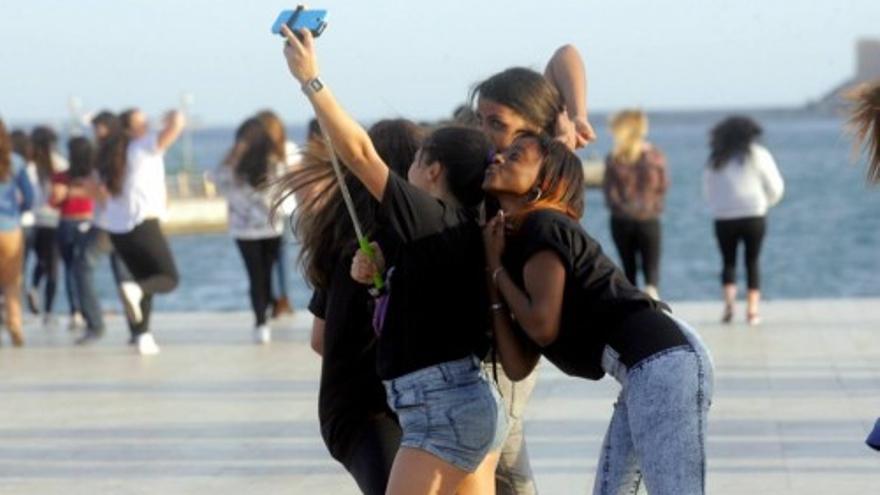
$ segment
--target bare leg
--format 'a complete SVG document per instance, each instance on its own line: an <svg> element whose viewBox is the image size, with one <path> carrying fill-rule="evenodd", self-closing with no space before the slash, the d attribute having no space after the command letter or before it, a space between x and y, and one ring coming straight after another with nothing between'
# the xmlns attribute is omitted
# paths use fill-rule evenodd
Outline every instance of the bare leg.
<svg viewBox="0 0 880 495"><path fill-rule="evenodd" d="M475 472L466 476L459 486L456 495L493 495L496 493L495 480L495 472L500 456L500 452L494 452L487 455Z"/></svg>
<svg viewBox="0 0 880 495"><path fill-rule="evenodd" d="M722 321L724 323L728 323L732 321L735 299L736 301L737 288L735 284L725 284L723 287L723 294L725 306Z"/></svg>
<svg viewBox="0 0 880 495"><path fill-rule="evenodd" d="M387 488L386 495L455 495L460 483L470 474L425 451L407 447L401 447L396 456L392 468Z"/></svg>
<svg viewBox="0 0 880 495"><path fill-rule="evenodd" d="M755 325L760 324L759 307L761 296L760 290L750 289L747 293L747 320L750 325Z"/></svg>

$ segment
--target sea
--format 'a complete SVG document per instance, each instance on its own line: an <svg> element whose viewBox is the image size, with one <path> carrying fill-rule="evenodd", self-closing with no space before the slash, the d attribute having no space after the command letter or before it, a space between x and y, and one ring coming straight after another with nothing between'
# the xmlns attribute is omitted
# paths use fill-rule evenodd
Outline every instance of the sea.
<svg viewBox="0 0 880 495"><path fill-rule="evenodd" d="M749 113L764 127L763 142L775 158L785 181L785 198L768 213L768 229L761 258L764 299L880 297L880 188L866 186L864 158L855 154L842 117L797 111L758 111ZM708 133L712 126L729 113L723 112L650 113L649 140L667 155L671 184L662 221L661 296L670 302L720 299L721 262L708 209L701 195L701 180L708 153ZM227 311L249 309L247 276L233 240L227 234L174 235L169 239L182 279L177 291L154 299L157 311ZM197 168L206 169L216 166L232 143L235 127L202 128L191 133L191 149ZM614 261L619 260L609 232L609 216L600 189L586 190L587 208L581 223ZM312 292L299 274L296 260L299 246L291 239L284 250L289 262L288 290L296 307L305 308ZM602 159L611 147L604 115L593 115L591 120L598 133L598 140L580 153L583 158ZM102 262L96 274L99 294L106 308L119 307L107 263ZM167 155L169 174L181 165L182 146L175 147ZM301 125L288 128L290 138L302 144L306 129ZM57 294L56 312L65 312L67 307L64 294ZM744 284L744 272L741 263L738 272L741 288Z"/></svg>

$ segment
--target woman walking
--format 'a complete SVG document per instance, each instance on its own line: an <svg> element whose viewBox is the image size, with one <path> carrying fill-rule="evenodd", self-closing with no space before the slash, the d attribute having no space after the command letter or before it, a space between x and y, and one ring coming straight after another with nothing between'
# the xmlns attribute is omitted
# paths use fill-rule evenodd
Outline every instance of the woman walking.
<svg viewBox="0 0 880 495"><path fill-rule="evenodd" d="M666 160L661 151L645 140L648 130L648 119L644 112L637 110L625 110L613 116L610 122L611 133L614 141L613 150L606 158L603 188L606 203L611 213L610 227L627 279L638 287L637 276L639 264L645 281L644 291L655 299L659 299L659 266L661 250L661 230L660 217L663 211L665 196L669 183L666 171Z"/></svg>
<svg viewBox="0 0 880 495"><path fill-rule="evenodd" d="M717 124L711 132L711 154L704 172L703 191L714 219L715 233L723 263L721 278L724 306L721 322L730 323L733 318L737 292L736 277L737 250L740 244L745 245L745 262L748 286L746 319L750 325L758 325L761 321L759 310L761 295L760 289L761 283L759 258L767 224L766 217L768 209L781 201L784 189L784 183L773 157L767 149L756 141L762 133L761 127L749 117L730 117Z"/></svg>
<svg viewBox="0 0 880 495"><path fill-rule="evenodd" d="M93 200L82 183L92 176L94 157L94 149L89 140L83 137L75 137L68 141L68 154L70 166L68 171L55 174L52 179L52 204L60 210L60 221L57 233L57 240L62 258L64 262L65 284L73 314L82 314L86 324L86 333L76 342L83 343L100 338L104 331L104 322L100 304L94 287L93 264L88 258L90 245L94 243L99 232L93 227Z"/></svg>
<svg viewBox="0 0 880 495"><path fill-rule="evenodd" d="M136 349L142 355L152 355L160 352L149 326L153 295L171 292L178 285L178 272L166 239L161 230L159 220L165 215L167 192L165 184L164 153L180 135L185 123L183 115L176 111L167 112L162 130L155 134L150 132L146 115L134 108L121 114L122 131L107 137L98 152L98 163L104 164L103 179L107 194L104 211L104 223L116 252L135 280L122 282L120 290L127 315L134 325Z"/></svg>
<svg viewBox="0 0 880 495"><path fill-rule="evenodd" d="M268 187L284 173L285 165L273 151L272 141L263 123L256 118L249 118L236 131L235 144L225 160L214 172L214 179L221 193L226 196L229 215L229 233L234 239L244 262L248 277L251 304L255 319L253 335L254 341L259 344L268 344L271 340L271 330L267 323L267 315L272 303L271 276L277 260L283 227L283 219L270 213L272 191Z"/></svg>
<svg viewBox="0 0 880 495"><path fill-rule="evenodd" d="M402 429L402 441L390 473L387 494L445 494L494 493L494 472L507 421L497 391L480 365L480 358L486 353L485 316L486 312L483 257L476 209L484 197L478 186L492 146L479 131L462 128L442 128L428 136L408 174L409 183L390 171L365 131L342 109L318 74L313 38L308 30L295 34L284 26L286 38L285 54L291 73L298 80L341 160L379 203L381 223L401 240L385 278L391 289L376 316L378 374L384 381L388 403L398 416Z"/></svg>
<svg viewBox="0 0 880 495"><path fill-rule="evenodd" d="M24 344L21 313L21 297L22 267L25 244L20 223L20 213L31 208L33 199L33 191L22 159L12 152L12 143L2 120L0 120L0 288L3 296L6 327L10 334L13 346L19 347ZM2 343L2 333L0 333L0 343Z"/></svg>
<svg viewBox="0 0 880 495"><path fill-rule="evenodd" d="M52 313L56 290L58 266L60 255L56 239L60 216L58 211L51 203L51 179L54 174L68 170L68 161L57 152L57 134L47 127L35 127L31 134L33 157L37 172L39 185L34 211L35 218L34 243L37 256L28 293L29 309L35 314L39 314L39 287L45 277L45 283L42 301L43 324L48 326L56 323ZM80 317L71 303L70 308L70 326L73 330L78 325Z"/></svg>
<svg viewBox="0 0 880 495"><path fill-rule="evenodd" d="M598 381L607 372L622 385L602 449L593 494L636 493L643 479L651 495L697 495L705 492L705 440L707 415L712 393L712 365L707 351L694 331L667 313L668 308L632 286L578 222L583 212L583 173L579 159L563 145L546 136L524 135L488 168L483 188L498 200L502 209L484 228L485 248L492 289L493 326L502 363L513 380L529 374L542 354L566 374Z"/></svg>
<svg viewBox="0 0 880 495"><path fill-rule="evenodd" d="M327 146L306 146L301 167L287 174L282 187L285 195L298 194L302 198L294 218L294 234L301 244L300 261L309 284L315 288L309 307L314 316L311 341L313 349L323 357L318 407L322 436L331 455L344 465L364 494L381 495L385 493L394 459L400 446L401 430L396 416L388 406L384 387L376 369L376 338L371 319L372 300L365 286L353 280L349 272L350 261L358 248L354 227L347 213L340 189L336 186ZM425 133L409 120L381 120L370 128L369 135L379 155L398 176L406 176ZM395 236L378 226L378 204L355 177L348 172L345 179L366 235L380 244L391 259L399 243Z"/></svg>

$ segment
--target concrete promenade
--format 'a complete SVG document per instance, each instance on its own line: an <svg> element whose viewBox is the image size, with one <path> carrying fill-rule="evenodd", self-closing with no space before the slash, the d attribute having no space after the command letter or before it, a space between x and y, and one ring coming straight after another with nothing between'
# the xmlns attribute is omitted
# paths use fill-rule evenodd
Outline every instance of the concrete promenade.
<svg viewBox="0 0 880 495"><path fill-rule="evenodd" d="M163 353L150 358L135 356L126 345L122 321L111 317L109 336L96 347L74 348L66 329L45 330L32 323L27 327L28 348L0 347L0 494L356 494L356 488L342 468L329 458L318 433L316 401L320 361L308 347L308 317L304 313L275 325L275 342L263 348L250 343L250 315L243 313L155 314L154 327ZM717 369L715 402L710 417L708 494L813 494L880 493L880 453L869 450L862 441L880 413L880 299L787 301L766 303L762 327L718 325L719 303L673 303L674 310L698 329L714 354ZM589 493L599 448L617 388L610 378L597 383L567 378L546 362L527 414L527 438L541 494Z"/></svg>

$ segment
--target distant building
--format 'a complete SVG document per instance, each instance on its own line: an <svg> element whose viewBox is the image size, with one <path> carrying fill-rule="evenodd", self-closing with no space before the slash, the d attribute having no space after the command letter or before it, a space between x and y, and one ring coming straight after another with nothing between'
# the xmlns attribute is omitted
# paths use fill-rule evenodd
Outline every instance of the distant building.
<svg viewBox="0 0 880 495"><path fill-rule="evenodd" d="M857 42L856 50L856 71L855 76L839 85L816 102L812 102L808 105L808 109L824 112L835 112L846 105L845 95L850 90L862 83L880 79L880 39L864 39Z"/></svg>

